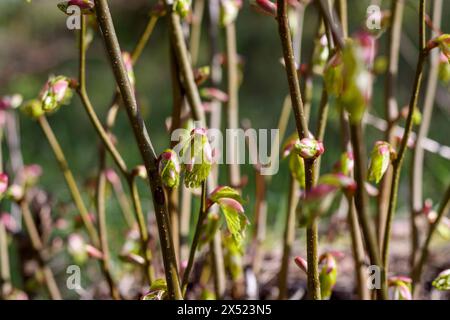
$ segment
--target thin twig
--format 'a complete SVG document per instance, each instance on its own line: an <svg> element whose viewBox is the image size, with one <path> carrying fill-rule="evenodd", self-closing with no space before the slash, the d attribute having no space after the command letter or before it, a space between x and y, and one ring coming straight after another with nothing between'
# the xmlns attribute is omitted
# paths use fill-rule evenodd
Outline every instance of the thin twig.
<svg viewBox="0 0 450 320"><path fill-rule="evenodd" d="M420 0L419 36L420 42L419 55L413 88L409 106L408 115L406 120L405 129L396 158L393 162L393 181L390 192L389 204L382 249L383 268L387 273L389 254L389 248L391 228L393 218L397 203L398 192L401 170L406 152L407 148L408 140L411 134L413 126L413 115L418 102L424 67L428 53L426 49L425 18L426 0Z"/></svg>
<svg viewBox="0 0 450 320"><path fill-rule="evenodd" d="M208 212L206 203L207 193L206 182L203 182L201 189L202 189L201 194L201 202L198 219L194 235L193 241L191 245L189 257L188 262L183 274L182 283L182 290L184 296L186 291L189 281L190 274L194 265L195 255L199 242L203 224Z"/></svg>
<svg viewBox="0 0 450 320"><path fill-rule="evenodd" d="M86 230L94 246L99 246L99 240L98 235L87 210L73 175L69 167L68 163L61 147L52 129L45 116L42 116L37 120L48 141L62 172L71 195L76 207L86 228Z"/></svg>
<svg viewBox="0 0 450 320"><path fill-rule="evenodd" d="M435 50L430 53L430 65L428 79L422 113L422 119L416 139L411 165L411 177L410 181L411 197L411 241L411 266L413 268L419 242L419 231L415 221L423 206L423 181L424 159L424 141L428 133L431 122L438 82L439 70L439 52ZM435 0L433 3L433 23L439 29L441 25L443 4L443 0ZM432 38L438 35L436 32L433 32Z"/></svg>

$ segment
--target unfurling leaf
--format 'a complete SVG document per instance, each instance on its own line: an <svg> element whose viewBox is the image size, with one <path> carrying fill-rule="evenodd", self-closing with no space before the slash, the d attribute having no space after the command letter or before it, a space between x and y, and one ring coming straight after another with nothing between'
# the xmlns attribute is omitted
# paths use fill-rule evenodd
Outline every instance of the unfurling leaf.
<svg viewBox="0 0 450 320"><path fill-rule="evenodd" d="M376 183L380 183L379 182L388 168L392 158L395 156L395 152L388 142L382 141L377 141L371 153L371 157L369 165L368 180Z"/></svg>
<svg viewBox="0 0 450 320"><path fill-rule="evenodd" d="M436 47L440 47L439 48L450 64L450 34L443 34L431 40L428 44L428 49L432 49Z"/></svg>
<svg viewBox="0 0 450 320"><path fill-rule="evenodd" d="M392 299L395 300L412 300L411 286L411 282L412 282L410 278L403 276L397 276L395 277L390 277L388 280L388 286L391 290Z"/></svg>
<svg viewBox="0 0 450 320"><path fill-rule="evenodd" d="M167 287L166 280L162 279L158 279L154 281L153 281L150 288L149 292L146 294L140 299L144 300L163 300L167 292Z"/></svg>
<svg viewBox="0 0 450 320"><path fill-rule="evenodd" d="M218 187L213 191L209 197L208 202L210 206L215 203L219 206L224 216L228 231L229 231L236 246L239 250L241 248L245 230L249 222L247 218L244 214L244 209L242 205L243 201L239 193L231 187Z"/></svg>
<svg viewBox="0 0 450 320"><path fill-rule="evenodd" d="M440 273L436 279L432 282L432 284L436 289L441 290L450 290L450 269L447 269Z"/></svg>
<svg viewBox="0 0 450 320"><path fill-rule="evenodd" d="M184 181L187 188L195 188L200 187L201 183L207 179L211 169L213 158L213 154L212 149L207 137L205 129L200 128L192 129L191 135L182 151L182 160L185 171L185 177Z"/></svg>

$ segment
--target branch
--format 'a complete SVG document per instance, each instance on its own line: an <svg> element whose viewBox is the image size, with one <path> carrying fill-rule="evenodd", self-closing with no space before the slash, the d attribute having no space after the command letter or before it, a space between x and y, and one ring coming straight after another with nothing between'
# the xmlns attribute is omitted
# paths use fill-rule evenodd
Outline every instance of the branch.
<svg viewBox="0 0 450 320"><path fill-rule="evenodd" d="M383 265L384 269L387 270L388 266L390 236L393 217L397 204L398 190L401 170L407 146L408 140L411 134L413 125L413 113L418 101L424 66L428 53L426 49L425 18L426 0L421 0L420 5L420 19L419 28L420 50L417 65L413 89L409 105L408 115L406 121L404 134L401 141L397 157L393 162L393 181L390 192L389 205L385 229L382 253Z"/></svg>
<svg viewBox="0 0 450 320"><path fill-rule="evenodd" d="M95 6L97 14L97 20L102 31L104 41L111 64L116 81L121 93L123 100L139 149L147 170L150 185L153 197L154 208L157 221L164 263L169 298L174 299L182 299L175 253L170 229L170 225L162 182L157 170L157 157L135 99L134 92L130 84L126 70L121 55L121 51L115 31L108 5L106 0L95 0Z"/></svg>

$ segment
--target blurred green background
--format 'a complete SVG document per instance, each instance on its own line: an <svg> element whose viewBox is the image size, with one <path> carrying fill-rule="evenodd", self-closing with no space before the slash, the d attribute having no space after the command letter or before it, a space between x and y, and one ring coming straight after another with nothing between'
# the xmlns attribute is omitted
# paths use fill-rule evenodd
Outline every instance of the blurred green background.
<svg viewBox="0 0 450 320"><path fill-rule="evenodd" d="M66 16L55 7L58 1L46 0L33 0L31 4L18 0L1 0L0 5L0 95L20 93L27 99L35 98L49 74L77 77L76 32L66 29ZM243 75L244 79L240 91L240 117L250 119L254 128L276 128L283 101L287 93L287 83L284 70L279 61L282 54L275 21L250 9L250 4L246 1L237 21L237 48L244 61ZM171 115L171 90L167 25L164 18L159 20L142 57L135 68L138 100L156 150L160 152L168 146L168 136L165 127L165 119ZM74 97L71 104L62 108L48 119L61 142L79 184L83 183L97 172L99 141L78 98ZM25 117L20 116L23 152L25 163L39 163L43 168L42 185L58 199L65 201L70 199L52 153L38 125ZM88 92L99 115L103 120L114 89L114 82L101 40L97 33L88 53ZM131 50L145 25L150 6L155 1L141 0L111 0L110 4L116 29L123 50ZM417 1L411 0L405 8L403 46L398 83L398 96L399 107L406 105L409 99L416 61L417 27ZM280 232L284 220L288 186L287 164L282 161L279 174L273 177L268 192L268 230ZM450 179L450 161L434 154L425 153L424 196L432 198L437 203ZM449 131L450 100L447 89L440 87L440 103L436 104L429 136L440 143L450 146ZM336 106L332 103L325 141L326 150L322 162L322 172L328 172L340 155L339 128ZM120 113L118 122L114 130L119 142L118 146L130 167L141 162L125 113ZM305 18L302 57L307 58L310 54L317 22L317 14L315 6L308 6ZM367 6L374 1L362 0L349 0L350 32L356 32L365 23ZM119 246L124 233L124 225L116 201L112 198L108 205L108 222L116 227L111 229L113 242ZM409 154L403 171L398 210L400 214L408 212ZM253 216L254 182L254 173L251 165L244 165L243 171L250 179L243 192L249 200L246 208L249 216ZM377 77L375 84L375 91L371 113L383 118L383 77ZM199 65L207 64L209 60L209 41L204 18ZM382 139L384 135L371 127L367 127L367 148L371 148L374 141ZM450 1L444 1L443 32L450 32L450 21L447 14L450 10ZM318 77L315 81L313 109L317 109L321 88L321 81ZM150 209L149 190L141 186L145 209ZM379 56L385 53L386 34L379 40ZM382 9L388 9L391 1L381 1ZM294 124L291 118L288 134L294 132ZM315 128L316 119L313 111L311 126ZM224 174L221 183L226 183Z"/></svg>

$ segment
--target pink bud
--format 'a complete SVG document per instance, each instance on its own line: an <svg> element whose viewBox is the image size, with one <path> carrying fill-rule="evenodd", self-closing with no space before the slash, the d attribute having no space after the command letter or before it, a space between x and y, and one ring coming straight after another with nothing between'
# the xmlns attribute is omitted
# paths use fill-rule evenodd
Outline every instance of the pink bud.
<svg viewBox="0 0 450 320"><path fill-rule="evenodd" d="M98 249L91 245L87 244L86 245L85 247L86 251L90 257L100 260L103 259L103 253Z"/></svg>
<svg viewBox="0 0 450 320"><path fill-rule="evenodd" d="M4 194L6 191L8 187L8 183L9 179L8 180L8 175L4 173L0 173L0 196Z"/></svg>
<svg viewBox="0 0 450 320"><path fill-rule="evenodd" d="M296 264L300 269L306 273L307 273L307 264L306 260L299 256L296 256L294 260Z"/></svg>
<svg viewBox="0 0 450 320"><path fill-rule="evenodd" d="M216 88L202 88L200 92L202 96L203 97L210 100L216 100L222 102L227 102L229 98L227 94L224 92Z"/></svg>
<svg viewBox="0 0 450 320"><path fill-rule="evenodd" d="M276 17L277 13L277 5L274 3L268 0L253 0L249 3L251 3L251 7L253 8L258 12L272 17Z"/></svg>
<svg viewBox="0 0 450 320"><path fill-rule="evenodd" d="M4 212L0 214L0 224L4 225L5 229L11 233L14 233L18 231L18 226L14 218L10 213Z"/></svg>
<svg viewBox="0 0 450 320"><path fill-rule="evenodd" d="M20 106L21 105L23 100L21 95L17 94L14 95L1 97L0 100L0 110L3 110L14 109Z"/></svg>
<svg viewBox="0 0 450 320"><path fill-rule="evenodd" d="M368 66L372 66L374 62L376 53L376 37L371 34L365 31L361 31L356 34L355 37L359 44L362 50L362 58L366 65Z"/></svg>
<svg viewBox="0 0 450 320"><path fill-rule="evenodd" d="M105 170L105 176L108 181L110 184L115 185L120 182L120 178L119 177L115 171L114 169L109 168Z"/></svg>

